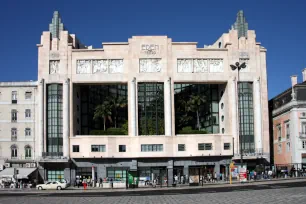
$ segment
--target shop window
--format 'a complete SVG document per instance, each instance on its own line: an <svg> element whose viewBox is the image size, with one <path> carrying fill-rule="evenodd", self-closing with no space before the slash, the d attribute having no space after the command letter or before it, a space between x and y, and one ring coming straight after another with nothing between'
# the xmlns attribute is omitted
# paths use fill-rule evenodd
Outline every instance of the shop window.
<svg viewBox="0 0 306 204"><path fill-rule="evenodd" d="M185 151L185 144L178 144L178 151Z"/></svg>
<svg viewBox="0 0 306 204"><path fill-rule="evenodd" d="M109 180L112 179L114 181L126 181L127 179L127 170L123 168L107 168L107 176Z"/></svg>
<svg viewBox="0 0 306 204"><path fill-rule="evenodd" d="M73 152L79 152L79 145L73 145Z"/></svg>
<svg viewBox="0 0 306 204"><path fill-rule="evenodd" d="M50 182L57 181L62 181L64 178L64 171L62 170L48 170L47 173L47 177L48 181L52 181Z"/></svg>
<svg viewBox="0 0 306 204"><path fill-rule="evenodd" d="M126 145L119 145L119 152L126 152Z"/></svg>

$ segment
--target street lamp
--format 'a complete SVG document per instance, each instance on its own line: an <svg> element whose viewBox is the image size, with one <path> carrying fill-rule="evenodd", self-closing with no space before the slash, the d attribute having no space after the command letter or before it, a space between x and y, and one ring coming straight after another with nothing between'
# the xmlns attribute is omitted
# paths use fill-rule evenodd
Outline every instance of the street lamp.
<svg viewBox="0 0 306 204"><path fill-rule="evenodd" d="M241 65L239 62L236 62L235 65L230 65L231 68L234 72L237 69L238 74L237 79L237 102L236 100L237 107L238 109L239 103L239 93L238 95L239 91L238 89L239 77L239 73L241 69L246 68L246 64L244 61ZM243 161L242 146L242 137L240 133L240 130L238 120L237 121L238 125L237 126L238 130L237 133L239 137L240 147L241 163L241 168L242 166ZM239 121L241 122L241 118L239 114L236 115L239 117Z"/></svg>

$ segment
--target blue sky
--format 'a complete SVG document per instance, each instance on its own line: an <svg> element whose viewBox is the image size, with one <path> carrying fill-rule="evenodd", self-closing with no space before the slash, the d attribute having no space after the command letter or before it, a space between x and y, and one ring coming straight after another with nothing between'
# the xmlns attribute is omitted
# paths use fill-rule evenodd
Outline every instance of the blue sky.
<svg viewBox="0 0 306 204"><path fill-rule="evenodd" d="M302 81L301 70L306 67L306 0L258 0L254 1L226 0L209 1L205 0L172 0L156 0L152 1L140 0L114 0L110 1L102 0L92 1L76 0L72 1L66 0L1 0L0 13L0 28L1 50L0 81L37 80L37 51L36 44L40 43L40 36L43 31L47 31L54 10L59 10L64 24L70 33L75 33L84 44L100 48L102 42L124 42L133 35L167 35L175 41L196 41L201 48L205 44L212 44L225 32L229 29L236 19L236 14L240 9L244 10L250 29L256 30L257 41L267 48L268 81L269 99L291 86L290 76L297 74L299 83Z"/></svg>

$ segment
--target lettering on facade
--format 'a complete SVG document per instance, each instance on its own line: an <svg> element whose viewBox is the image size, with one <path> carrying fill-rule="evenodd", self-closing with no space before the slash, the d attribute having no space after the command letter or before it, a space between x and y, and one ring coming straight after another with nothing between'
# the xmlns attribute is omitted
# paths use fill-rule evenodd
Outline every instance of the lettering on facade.
<svg viewBox="0 0 306 204"><path fill-rule="evenodd" d="M151 44L142 44L141 47L141 52L149 55L154 55L158 53L159 53L159 45Z"/></svg>

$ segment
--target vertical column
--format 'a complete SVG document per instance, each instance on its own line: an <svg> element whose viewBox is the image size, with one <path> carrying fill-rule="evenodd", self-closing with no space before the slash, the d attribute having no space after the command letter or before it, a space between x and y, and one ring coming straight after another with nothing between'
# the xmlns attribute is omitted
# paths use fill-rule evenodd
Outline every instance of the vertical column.
<svg viewBox="0 0 306 204"><path fill-rule="evenodd" d="M299 123L298 112L297 108L292 108L290 112L290 139L292 144L291 145L291 163L301 163L301 155L299 149L301 148L299 145L298 134L299 136ZM295 102L295 99L294 99L290 102ZM283 144L285 144L284 142Z"/></svg>
<svg viewBox="0 0 306 204"><path fill-rule="evenodd" d="M231 117L232 130L232 134L234 138L234 151L237 155L239 152L239 145L238 128L238 107L237 94L236 81L236 77L234 77L231 82L231 91L230 95L231 101L231 111L232 119Z"/></svg>
<svg viewBox="0 0 306 204"><path fill-rule="evenodd" d="M255 121L255 143L256 147L259 152L262 152L262 122L261 103L261 99L260 82L260 78L257 78L254 84L254 92L255 96L254 105L255 115L254 113Z"/></svg>
<svg viewBox="0 0 306 204"><path fill-rule="evenodd" d="M218 182L220 178L220 163L218 162L219 163L215 163L214 171L214 175L213 175L214 177L216 173L217 177L218 178L216 178Z"/></svg>
<svg viewBox="0 0 306 204"><path fill-rule="evenodd" d="M37 137L38 143L38 152L37 154L40 158L43 154L44 150L44 79L41 79L40 83L39 84L39 99L38 103L39 111L38 109L39 115L39 120L38 139Z"/></svg>
<svg viewBox="0 0 306 204"><path fill-rule="evenodd" d="M188 165L184 165L183 173L185 176L185 183L189 183L189 166Z"/></svg>
<svg viewBox="0 0 306 204"><path fill-rule="evenodd" d="M70 80L68 79L66 79L63 86L63 156L68 158L69 156L69 86Z"/></svg>
<svg viewBox="0 0 306 204"><path fill-rule="evenodd" d="M165 123L165 135L167 136L171 136L172 134L172 118L171 109L172 111L171 102L171 78L169 77L164 83L164 99L165 103L164 105L165 113L164 111Z"/></svg>
<svg viewBox="0 0 306 204"><path fill-rule="evenodd" d="M173 165L174 161L173 160L169 160L168 162L167 169L167 176L168 174L167 182L168 180L167 184L168 186L172 186L173 182L173 175L174 177L173 172Z"/></svg>
<svg viewBox="0 0 306 204"><path fill-rule="evenodd" d="M130 97L130 101L131 121L130 125L131 129L131 131L130 131L132 136L136 136L137 135L137 131L136 110L136 78L134 77L130 84L130 88L131 92Z"/></svg>

